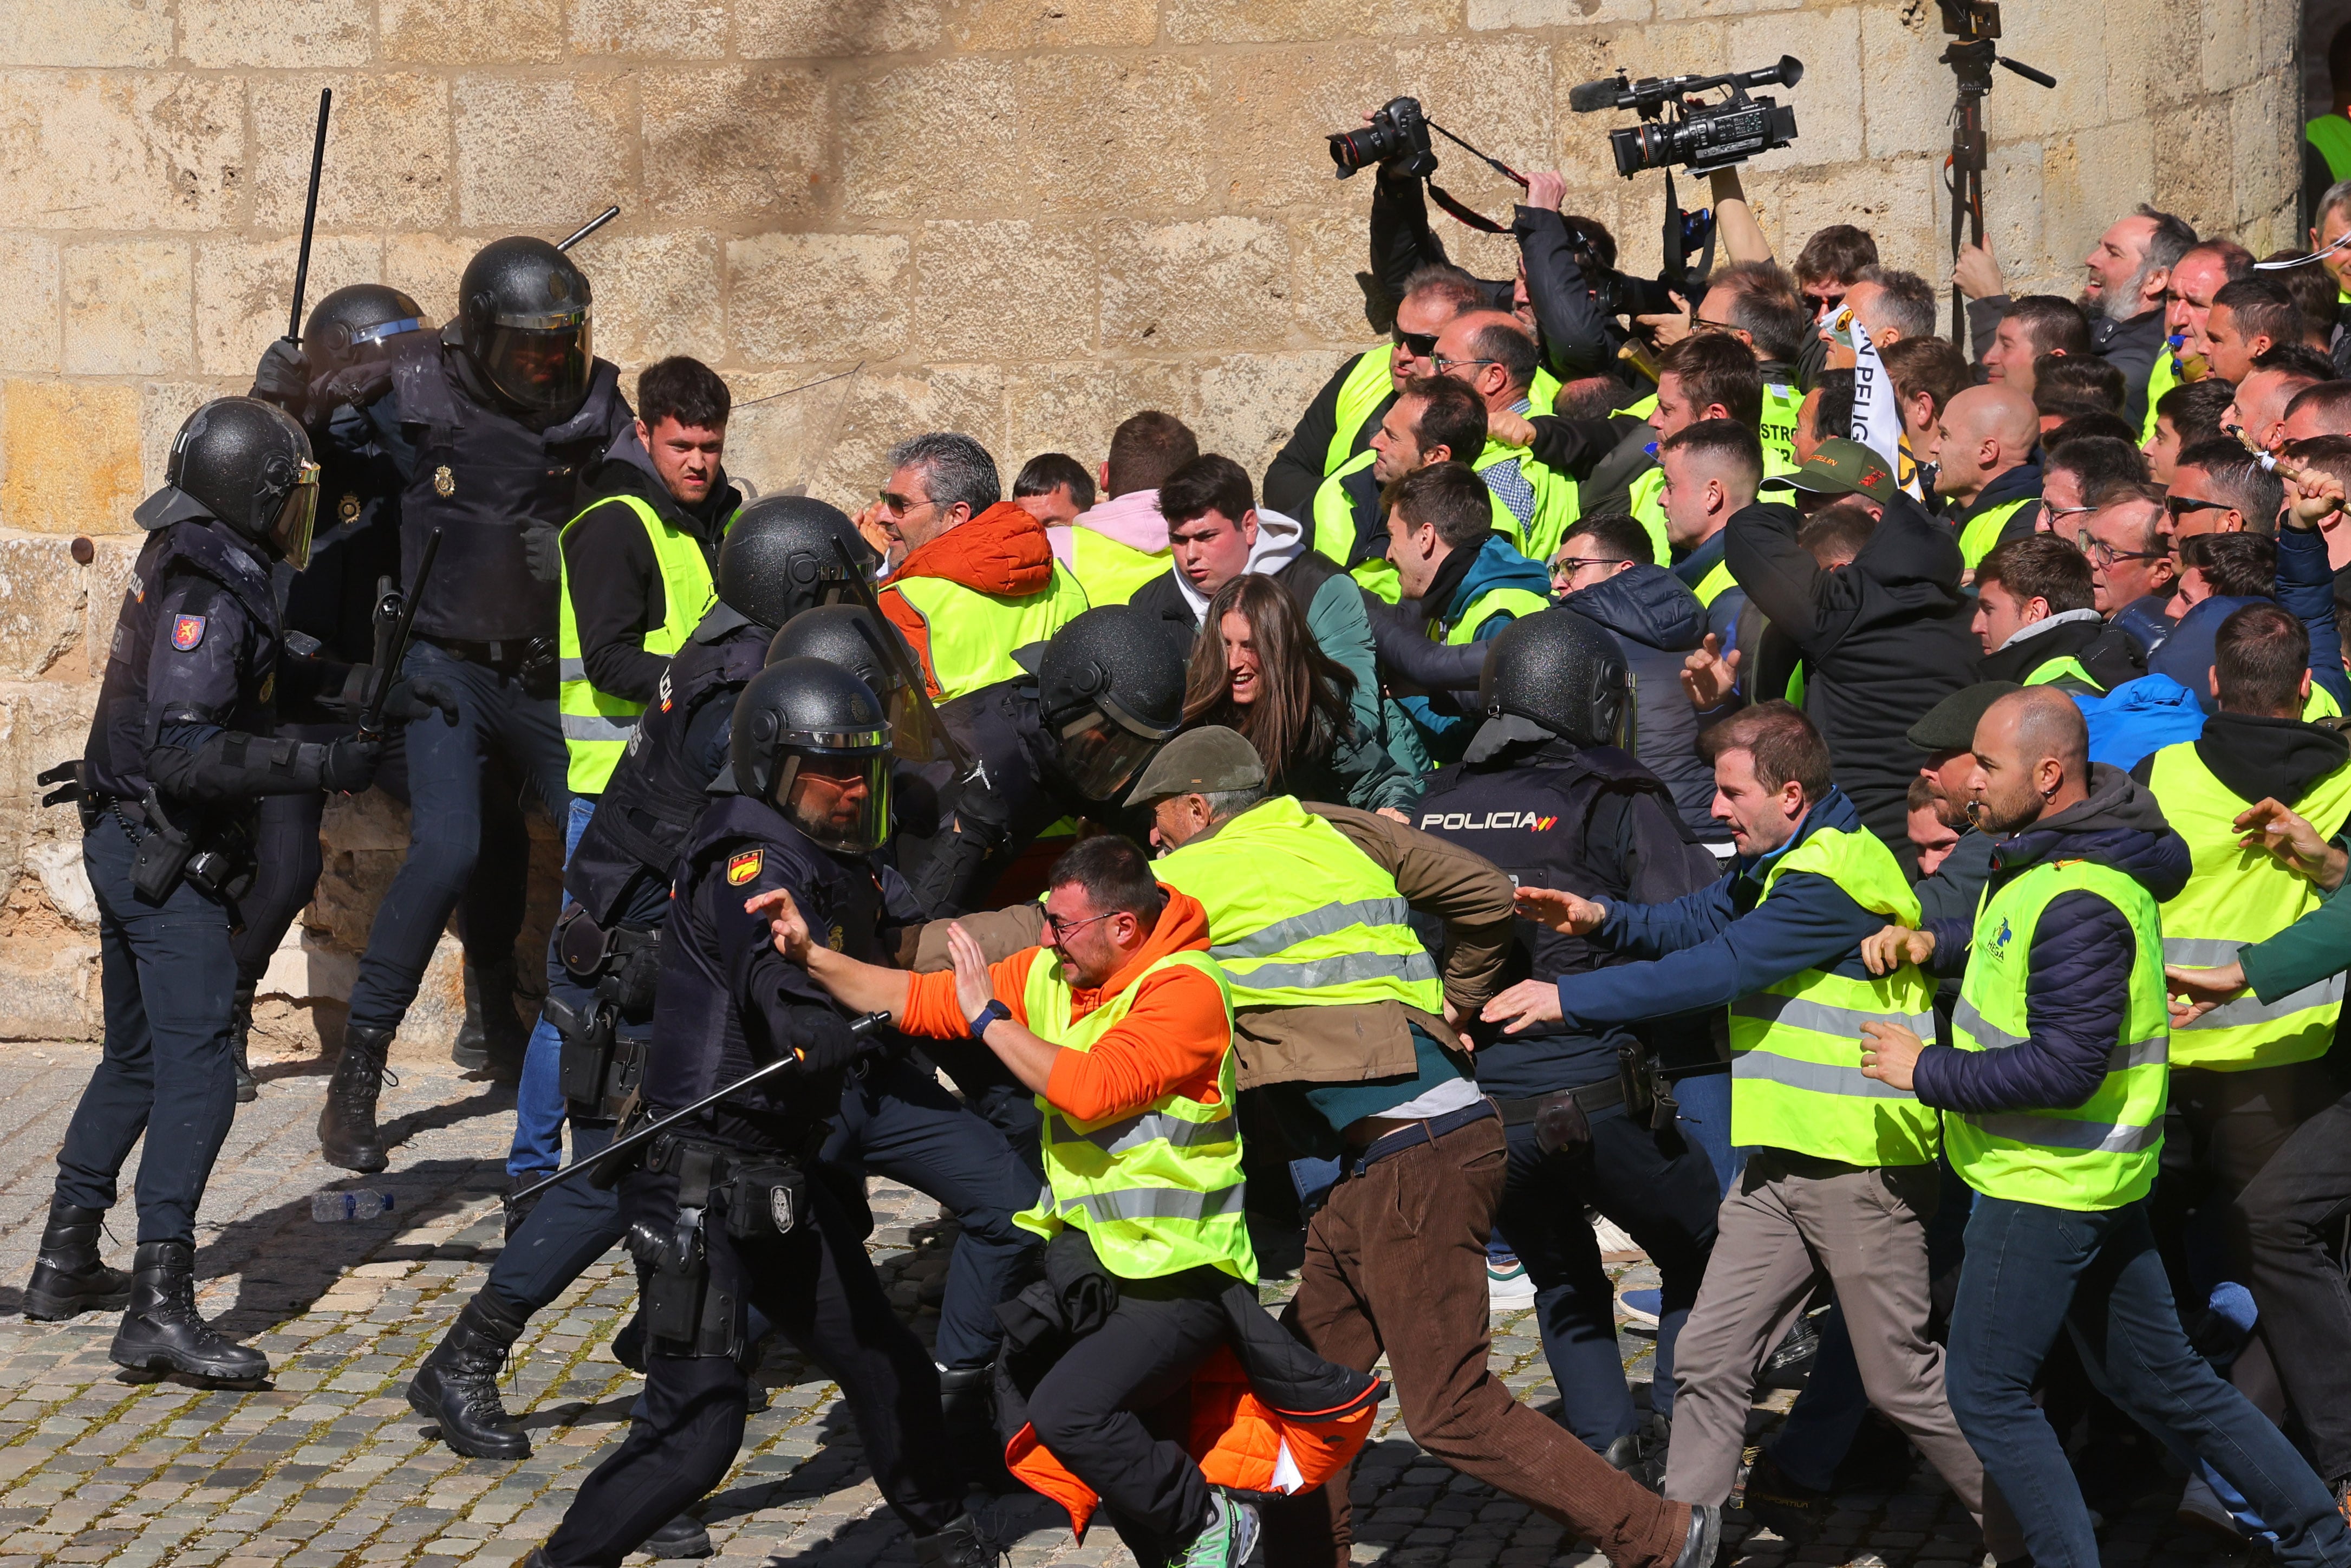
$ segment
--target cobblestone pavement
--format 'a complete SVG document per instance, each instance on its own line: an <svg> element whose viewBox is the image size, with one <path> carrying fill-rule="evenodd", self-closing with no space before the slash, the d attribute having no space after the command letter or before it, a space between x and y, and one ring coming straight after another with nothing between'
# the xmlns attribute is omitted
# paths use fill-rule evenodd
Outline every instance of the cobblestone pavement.
<svg viewBox="0 0 2351 1568"><path fill-rule="evenodd" d="M0 1091L12 1113L0 1144L0 1568L48 1562L303 1568L512 1563L553 1528L584 1472L622 1436L637 1383L609 1350L634 1290L616 1257L592 1270L532 1326L511 1367L507 1396L538 1450L519 1464L462 1459L431 1439L401 1396L408 1375L475 1289L500 1242L501 1161L512 1122L509 1092L449 1071L412 1073L384 1094L383 1113L399 1142L392 1172L360 1179L319 1163L312 1134L326 1069L314 1060L264 1066L262 1098L241 1109L202 1210L199 1260L201 1310L270 1356L275 1376L259 1391L209 1390L173 1380L134 1380L107 1361L111 1319L37 1325L18 1315L64 1127L97 1052L82 1046L0 1049ZM752 1417L738 1466L701 1509L725 1564L909 1563L905 1535L880 1502L831 1385L788 1349L775 1349L760 1371L773 1406ZM1527 1509L1422 1457L1390 1405L1357 1469L1358 1563L1522 1565L1602 1563ZM1929 1473L1894 1493L1847 1496L1825 1539L1798 1550L1755 1531L1730 1556L1752 1568L1809 1563L1959 1568L1980 1556L1972 1527ZM872 1250L895 1301L927 1339L935 1317L921 1298L943 1271L946 1241L926 1198L876 1182ZM1057 1510L1027 1497L996 1504L992 1522L1018 1564L1131 1563L1107 1529L1076 1546ZM2154 1499L2108 1531L2107 1563L2162 1568L2227 1568L2244 1552L2180 1531ZM1494 1359L1512 1386L1539 1406L1555 1402L1530 1314L1497 1318ZM368 1186L392 1196L392 1211L374 1220L322 1225L310 1218L314 1192ZM127 1263L133 1232L127 1197L113 1226L110 1260ZM1645 1385L1650 1342L1626 1333L1627 1367ZM1619 1276L1646 1268L1631 1253L1613 1260Z"/></svg>

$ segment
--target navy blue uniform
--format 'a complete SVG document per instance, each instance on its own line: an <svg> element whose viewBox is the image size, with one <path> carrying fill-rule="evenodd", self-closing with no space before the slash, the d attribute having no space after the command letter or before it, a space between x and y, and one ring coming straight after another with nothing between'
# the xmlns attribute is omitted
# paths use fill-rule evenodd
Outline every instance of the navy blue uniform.
<svg viewBox="0 0 2351 1568"><path fill-rule="evenodd" d="M1619 1092L1621 1057L1650 1049L1623 1024L1533 1026L1519 1036L1483 1032L1475 1058L1479 1085L1504 1107L1509 1165L1496 1223L1535 1281L1539 1329L1571 1429L1597 1449L1633 1431L1637 1423L1616 1345L1613 1291L1584 1209L1593 1207L1625 1229L1659 1267L1664 1292L1650 1402L1659 1415L1670 1409L1673 1349L1712 1250L1719 1189L1710 1158L1673 1123L1659 1130L1629 1113ZM1416 810L1416 826L1495 861L1518 885L1562 889L1604 901L1665 902L1706 885L1716 876L1714 858L1689 837L1667 788L1625 752L1556 742L1516 745L1487 761L1442 769ZM1506 982L1584 973L1618 960L1592 944L1521 920ZM1577 1090L1591 1133L1588 1150L1545 1153L1538 1143L1533 1108L1551 1095ZM1705 1066L1709 1044L1702 1030L1655 1041L1668 1069Z"/></svg>
<svg viewBox="0 0 2351 1568"><path fill-rule="evenodd" d="M652 1532L714 1487L733 1462L744 1426L747 1386L737 1358L754 1308L841 1382L882 1495L918 1535L943 1530L960 1511L931 1358L893 1310L868 1258L839 1179L810 1155L841 1093L834 1079L786 1072L706 1113L692 1140L741 1160L796 1159L807 1174L808 1218L789 1234L741 1239L729 1234L727 1193L713 1187L703 1206L681 1205L681 1186L700 1181L686 1156L666 1155L622 1181L622 1207L634 1231L663 1238L677 1232L683 1207L702 1207L701 1246L709 1269L694 1339L648 1336L647 1382L624 1444L590 1474L545 1549L555 1565L615 1565ZM872 962L883 955L884 877L866 860L825 854L765 802L734 796L708 810L684 852L663 941L656 1030L643 1084L653 1110L687 1104L820 1032L846 1030L839 1011L804 973L774 951L766 920L743 913L747 897L771 888L788 888L820 938Z"/></svg>

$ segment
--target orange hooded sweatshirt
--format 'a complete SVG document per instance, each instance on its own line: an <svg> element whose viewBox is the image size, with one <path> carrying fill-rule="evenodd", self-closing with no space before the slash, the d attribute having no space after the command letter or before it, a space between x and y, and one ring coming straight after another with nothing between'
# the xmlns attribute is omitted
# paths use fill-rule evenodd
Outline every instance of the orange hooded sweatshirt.
<svg viewBox="0 0 2351 1568"><path fill-rule="evenodd" d="M1044 524L1011 502L1000 502L909 553L877 597L883 613L914 647L932 698L944 695L932 659L927 622L893 586L910 578L939 578L987 594L1022 599L1046 591L1051 580L1053 555Z"/></svg>

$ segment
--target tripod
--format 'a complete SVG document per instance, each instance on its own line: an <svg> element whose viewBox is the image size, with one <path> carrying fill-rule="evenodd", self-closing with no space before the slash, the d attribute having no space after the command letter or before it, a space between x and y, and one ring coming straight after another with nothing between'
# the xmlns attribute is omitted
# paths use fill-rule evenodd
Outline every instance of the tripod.
<svg viewBox="0 0 2351 1568"><path fill-rule="evenodd" d="M1954 69L1959 91L1952 115L1954 132L1950 157L1951 254L1956 266L1964 239L1980 247L1983 241L1983 176L1988 164L1988 135L1983 126L1982 101L1992 89L1991 68L1995 63L2047 89L2058 85L2054 77L1995 52L1994 43L2000 33L1997 6L1943 0L1946 31L1958 36L1938 58ZM1963 294L1955 282L1951 289L1952 342L1962 347L1968 342Z"/></svg>

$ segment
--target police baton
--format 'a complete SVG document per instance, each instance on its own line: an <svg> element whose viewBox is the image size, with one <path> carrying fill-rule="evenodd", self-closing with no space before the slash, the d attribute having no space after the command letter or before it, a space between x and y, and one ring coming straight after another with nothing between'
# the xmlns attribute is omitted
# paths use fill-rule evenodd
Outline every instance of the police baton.
<svg viewBox="0 0 2351 1568"><path fill-rule="evenodd" d="M287 340L299 342L303 308L329 126L332 89L323 87L320 91L312 161L294 283Z"/></svg>
<svg viewBox="0 0 2351 1568"><path fill-rule="evenodd" d="M848 584L882 628L882 651L893 665L923 715L926 730L943 746L958 779L967 781L982 774L981 765L962 745L945 724L927 695L926 683L900 639L890 634L893 629L879 604L877 595L841 538L835 534L831 541L843 569Z"/></svg>
<svg viewBox="0 0 2351 1568"><path fill-rule="evenodd" d="M790 1055L778 1058L687 1106L621 1137L595 1155L576 1163L510 1197L509 1204L522 1205L550 1188L585 1172L593 1171L608 1160L643 1144L723 1100L784 1071L802 1065L804 1055L796 1051ZM878 1011L863 1015L848 1025L852 1034L863 1038L890 1022L889 1013Z"/></svg>
<svg viewBox="0 0 2351 1568"><path fill-rule="evenodd" d="M402 598L398 621L389 642L385 662L379 666L377 688L360 721L360 733L362 738L380 740L384 738L383 719L385 706L410 643L413 622L443 536L442 527L436 525L428 536L417 565L414 585Z"/></svg>
<svg viewBox="0 0 2351 1568"><path fill-rule="evenodd" d="M556 247L559 251L567 252L573 246L620 215L622 208L617 204L612 204L563 240L557 243Z"/></svg>

